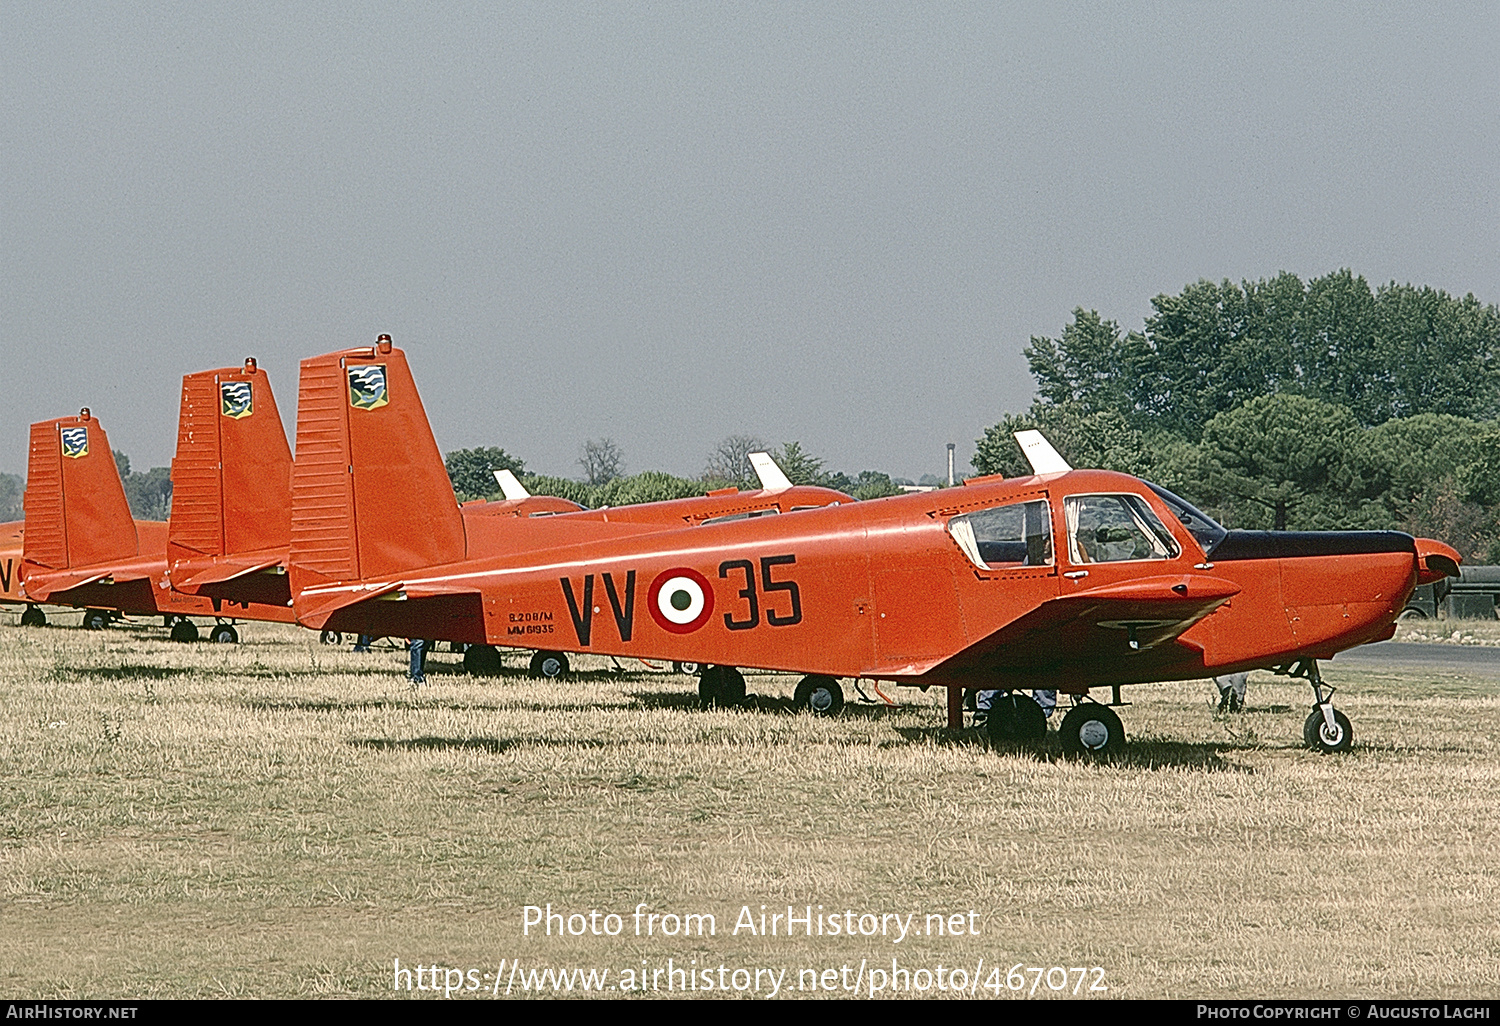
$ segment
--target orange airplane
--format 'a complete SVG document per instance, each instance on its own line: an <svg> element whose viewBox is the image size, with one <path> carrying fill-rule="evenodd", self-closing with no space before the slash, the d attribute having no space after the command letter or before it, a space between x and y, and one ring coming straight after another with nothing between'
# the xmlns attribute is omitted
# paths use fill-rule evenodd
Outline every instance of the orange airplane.
<svg viewBox="0 0 1500 1026"><path fill-rule="evenodd" d="M175 641L197 640L198 629L189 616L213 617L217 622L209 634L214 641L236 642L238 634L219 600L173 592L166 575L167 523L133 520L105 431L86 407L79 415L32 424L27 485L24 500L26 516L23 544L22 593L27 602L70 605L85 608L85 627L102 628L121 616L161 615ZM292 612L283 601L279 606L256 601L240 606L239 618L292 622Z"/></svg>
<svg viewBox="0 0 1500 1026"><path fill-rule="evenodd" d="M168 581L175 592L211 601L215 610L237 607L243 619L257 619L249 611L258 606L277 606L277 621L286 621L291 598L285 572L290 533L290 491L292 456L268 377L251 357L243 365L184 375L177 447L172 466L173 498L167 541ZM528 498L523 501L471 504L464 516L510 516L581 509L570 501L548 497Z"/></svg>
<svg viewBox="0 0 1500 1026"><path fill-rule="evenodd" d="M961 727L964 688L1010 691L988 719L992 738L1035 740L1047 731L1040 708L1016 688L1054 688L1076 698L1059 727L1065 751L1113 753L1125 742L1115 710L1088 699L1090 688L1203 677L1264 667L1308 680L1315 698L1303 739L1324 752L1348 749L1353 730L1320 677L1317 662L1353 646L1387 638L1415 585L1457 573L1458 554L1443 543L1392 532L1269 533L1226 530L1177 496L1122 473L1071 469L1035 431L1017 436L1037 472L1024 478L970 478L965 487L672 530L565 515L521 521L491 544L475 545L453 503L440 500L447 477L425 435L404 355L383 343L306 360L301 369L289 576L299 622L315 628L335 622L370 633L410 633L503 645L521 629L545 629L558 650L661 660L705 661L699 696L731 703L744 694L739 666L803 674L796 699L811 708L834 712L843 705L839 677L948 688L949 725Z"/></svg>
<svg viewBox="0 0 1500 1026"><path fill-rule="evenodd" d="M225 368L184 376L167 555L171 588L184 594L210 598L216 603L290 605L287 571L290 540L292 458L267 377L249 358L242 368ZM753 457L767 487L754 493L725 488L701 497L590 511L566 499L530 495L508 469L494 472L504 498L458 504L445 472L429 481L431 501L457 510L464 542L477 550L509 548L505 537L519 518L563 515L592 523L625 521L667 527L789 511L795 507L854 501L849 496L829 489L791 485L765 453ZM373 443L396 445L406 459L442 469L442 460L414 388L405 390L407 408L422 429ZM465 667L477 674L494 674L500 667L496 647L482 644L465 649ZM542 648L531 661L534 674L557 677L569 671L565 655ZM530 648L547 634L540 625L532 625L507 638L508 646ZM299 456L313 459L326 449L327 439L312 437L299 442ZM365 633L417 636L417 629L392 621ZM325 635L352 629L336 623L324 628ZM377 410L383 404L377 395L361 400ZM318 397L303 397L316 406Z"/></svg>
<svg viewBox="0 0 1500 1026"><path fill-rule="evenodd" d="M17 604L25 606L20 621L23 626L43 626L46 622L45 614L38 606L27 601L21 590L21 574L23 555L24 521L0 523L0 604L10 605Z"/></svg>

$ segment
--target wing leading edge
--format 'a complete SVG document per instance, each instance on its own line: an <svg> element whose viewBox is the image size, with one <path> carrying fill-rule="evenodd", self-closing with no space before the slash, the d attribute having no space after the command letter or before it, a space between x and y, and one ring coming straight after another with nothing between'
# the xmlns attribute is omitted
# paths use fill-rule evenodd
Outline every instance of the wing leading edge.
<svg viewBox="0 0 1500 1026"><path fill-rule="evenodd" d="M1160 650L1242 590L1238 584L1208 575L1166 575L1112 584L1051 599L927 671L935 678L967 678L1055 671L1061 667L1090 665L1119 666L1119 660L1138 659L1143 665L1161 663Z"/></svg>

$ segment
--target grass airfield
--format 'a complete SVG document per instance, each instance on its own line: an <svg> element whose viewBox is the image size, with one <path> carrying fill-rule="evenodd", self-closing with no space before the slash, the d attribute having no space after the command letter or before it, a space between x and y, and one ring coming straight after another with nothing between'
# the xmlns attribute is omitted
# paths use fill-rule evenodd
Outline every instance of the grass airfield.
<svg viewBox="0 0 1500 1026"><path fill-rule="evenodd" d="M1377 672L1323 664L1355 729L1355 752L1321 757L1299 746L1311 695L1305 683L1253 674L1246 713L1219 717L1206 681L1125 688L1129 754L1107 766L1062 760L1054 733L1044 751L992 751L976 730L944 731L942 693L887 688L900 709L854 705L829 721L786 711L795 677L748 675L759 709L699 712L692 678L580 656L567 683L529 681L518 653L498 680L468 678L457 655L435 653L424 689L408 688L403 650L357 655L291 627L245 623L240 645L172 644L160 628L0 628L0 991L24 998L392 996L393 960L478 972L483 985L452 996L490 999L496 967L631 970L685 965L785 969L784 998L805 969L965 967L979 997L1020 997L1002 985L1010 967L1101 967L1108 997L1494 997L1500 990L1500 760L1500 681L1438 672ZM975 913L976 936L847 937L731 934L742 905L880 913ZM550 903L556 912L622 915L620 936L522 936L522 907ZM641 902L652 912L715 914L714 937L634 936L630 915Z"/></svg>

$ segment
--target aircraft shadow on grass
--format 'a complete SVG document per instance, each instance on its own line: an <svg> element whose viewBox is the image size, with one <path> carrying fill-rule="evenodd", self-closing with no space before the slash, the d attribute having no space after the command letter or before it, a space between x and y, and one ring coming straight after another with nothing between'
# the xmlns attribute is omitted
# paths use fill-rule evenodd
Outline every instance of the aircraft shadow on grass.
<svg viewBox="0 0 1500 1026"><path fill-rule="evenodd" d="M1106 760L1107 764L1120 768L1150 770L1175 769L1192 769L1208 772L1255 773L1253 768L1234 763L1224 757L1224 753L1260 747L1212 742L1203 743L1149 740L1132 742L1120 753ZM1001 754L1011 754L1041 762L1069 761L1070 757L1063 753L1059 737L1053 731L1041 744L993 743L979 730L972 729L954 733L940 727L897 727L895 731L909 742L951 747L989 747Z"/></svg>
<svg viewBox="0 0 1500 1026"><path fill-rule="evenodd" d="M628 742L609 742L597 739L579 738L562 739L531 737L506 738L421 736L414 738L372 738L352 739L349 743L353 746L379 750L415 751L430 750L470 750L498 754L519 746L586 748L618 747Z"/></svg>
<svg viewBox="0 0 1500 1026"><path fill-rule="evenodd" d="M137 665L128 665L100 667L61 667L57 672L91 679L122 681L149 680L162 680L202 672L196 668Z"/></svg>

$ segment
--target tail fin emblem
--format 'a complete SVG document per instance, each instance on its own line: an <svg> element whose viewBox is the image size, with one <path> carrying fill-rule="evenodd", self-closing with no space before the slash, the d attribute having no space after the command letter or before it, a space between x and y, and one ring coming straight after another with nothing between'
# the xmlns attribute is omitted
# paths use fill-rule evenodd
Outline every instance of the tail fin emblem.
<svg viewBox="0 0 1500 1026"><path fill-rule="evenodd" d="M239 419L249 416L253 413L253 405L252 388L250 382L221 382L220 387L223 415L233 419Z"/></svg>
<svg viewBox="0 0 1500 1026"><path fill-rule="evenodd" d="M362 365L347 367L350 392L350 405L356 409L373 410L388 404L385 365Z"/></svg>
<svg viewBox="0 0 1500 1026"><path fill-rule="evenodd" d="M74 427L61 430L62 453L65 457L74 458L82 457L88 455L88 432L86 427Z"/></svg>

